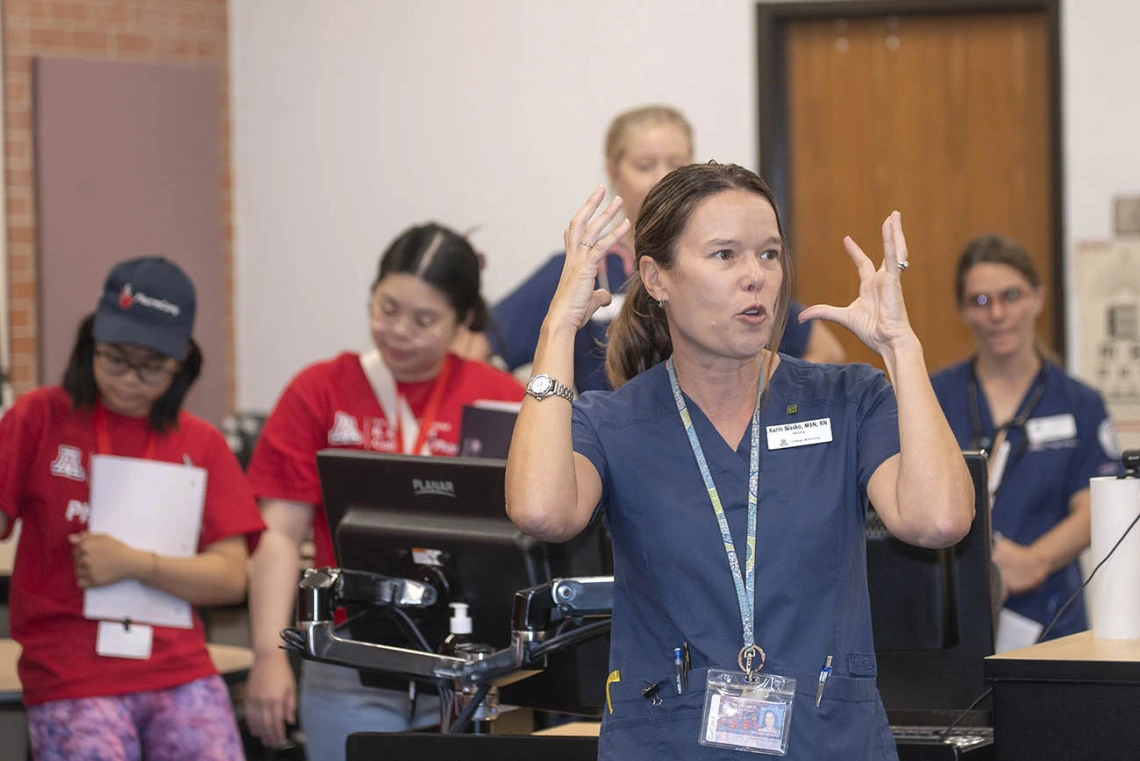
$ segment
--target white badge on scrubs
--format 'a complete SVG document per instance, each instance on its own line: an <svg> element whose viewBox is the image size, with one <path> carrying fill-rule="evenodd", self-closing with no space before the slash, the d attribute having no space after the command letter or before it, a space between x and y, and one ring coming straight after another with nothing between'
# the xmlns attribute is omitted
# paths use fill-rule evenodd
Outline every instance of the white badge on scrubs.
<svg viewBox="0 0 1140 761"><path fill-rule="evenodd" d="M1074 414L1060 414L1044 417L1032 418L1026 422L1026 433L1029 444L1033 446L1058 441L1063 441L1077 438L1077 427Z"/></svg>
<svg viewBox="0 0 1140 761"><path fill-rule="evenodd" d="M96 649L97 654L103 656L146 660L151 657L153 637L152 627L146 625L133 623L128 624L120 621L100 621L98 625Z"/></svg>
<svg viewBox="0 0 1140 761"><path fill-rule="evenodd" d="M821 418L819 419L766 427L768 450L774 450L805 446L832 441L831 418Z"/></svg>

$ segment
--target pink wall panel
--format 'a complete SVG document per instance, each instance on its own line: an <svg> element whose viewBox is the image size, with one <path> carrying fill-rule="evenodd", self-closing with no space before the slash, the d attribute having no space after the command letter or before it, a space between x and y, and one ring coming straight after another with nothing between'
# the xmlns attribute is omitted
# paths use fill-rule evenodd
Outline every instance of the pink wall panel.
<svg viewBox="0 0 1140 761"><path fill-rule="evenodd" d="M187 408L217 425L226 411L225 361L227 297L223 268L220 72L213 67L40 58L35 60L34 79L40 347L40 377L43 384L59 383L79 320L95 308L103 278L115 261L138 256L161 255L183 266L196 285L198 302L195 336L205 356L202 374L191 395Z"/></svg>

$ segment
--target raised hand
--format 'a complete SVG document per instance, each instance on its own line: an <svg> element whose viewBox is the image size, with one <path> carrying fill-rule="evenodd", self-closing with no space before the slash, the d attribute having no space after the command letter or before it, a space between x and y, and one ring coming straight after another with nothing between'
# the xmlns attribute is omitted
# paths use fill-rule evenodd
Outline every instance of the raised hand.
<svg viewBox="0 0 1140 761"><path fill-rule="evenodd" d="M565 263L558 287L548 312L547 319L566 323L577 329L585 325L597 309L610 303L611 295L607 290L594 288L598 272L610 248L629 230L630 222L626 219L607 234L602 235L622 207L622 200L617 196L598 216L594 216L604 198L605 192L603 186L598 186L571 220L564 234L566 253Z"/></svg>
<svg viewBox="0 0 1140 761"><path fill-rule="evenodd" d="M822 319L841 325L851 331L866 345L880 355L899 341L911 339L914 335L907 316L900 279L908 264L908 254L899 212L895 211L884 222L882 228L884 253L882 265L876 269L872 261L850 237L844 238L844 246L856 266L860 281L858 297L846 307L826 305L814 305L804 309L799 318L801 322L810 319Z"/></svg>

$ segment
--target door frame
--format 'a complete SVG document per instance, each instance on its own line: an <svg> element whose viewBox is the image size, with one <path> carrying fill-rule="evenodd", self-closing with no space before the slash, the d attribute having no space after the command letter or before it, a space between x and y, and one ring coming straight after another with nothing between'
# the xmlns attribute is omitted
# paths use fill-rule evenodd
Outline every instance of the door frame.
<svg viewBox="0 0 1140 761"><path fill-rule="evenodd" d="M1050 157L1052 162L1050 200L1052 252L1051 271L1054 292L1050 294L1053 350L1063 360L1065 356L1066 338L1064 283L1064 221L1060 11L1061 0L832 0L819 2L757 3L758 109L760 171L773 192L781 209L785 229L790 230L795 211L790 205L792 180L789 169L789 151L786 51L786 34L789 23L794 21L875 16L917 16L1033 12L1045 14L1047 34L1051 140Z"/></svg>

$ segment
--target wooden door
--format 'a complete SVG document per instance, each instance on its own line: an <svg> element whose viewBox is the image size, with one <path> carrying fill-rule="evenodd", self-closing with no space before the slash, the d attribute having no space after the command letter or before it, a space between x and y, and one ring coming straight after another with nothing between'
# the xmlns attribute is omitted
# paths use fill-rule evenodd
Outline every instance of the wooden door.
<svg viewBox="0 0 1140 761"><path fill-rule="evenodd" d="M785 29L787 173L791 241L799 261L798 297L802 302L847 305L857 292L858 278L842 247L843 236L850 234L878 264L882 255L881 221L895 208L901 212L912 264L904 279L908 313L925 348L928 367L933 371L972 354L973 340L959 318L954 298L955 263L963 244L974 235L998 231L1022 242L1034 258L1051 300L1063 298L1054 281L1054 221L1049 41L1045 14L1027 13L791 20ZM842 329L838 331L851 360L882 363L853 336ZM1055 348L1060 335L1051 316L1060 313L1047 308L1037 326L1042 344Z"/></svg>

